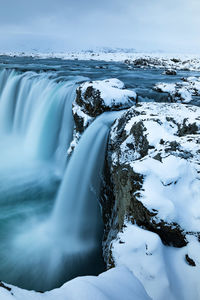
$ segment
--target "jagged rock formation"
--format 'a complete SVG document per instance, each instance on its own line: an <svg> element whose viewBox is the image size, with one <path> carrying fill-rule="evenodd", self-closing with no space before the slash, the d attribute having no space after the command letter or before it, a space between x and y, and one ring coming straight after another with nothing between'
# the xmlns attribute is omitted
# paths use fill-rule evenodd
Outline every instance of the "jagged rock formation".
<svg viewBox="0 0 200 300"><path fill-rule="evenodd" d="M186 78L182 78L181 81L173 83L159 83L155 85L154 89L159 92L162 93L167 93L170 95L172 103L173 102L181 102L188 103L192 101L193 99L197 98L197 103L199 106L200 86L200 77L190 77Z"/></svg>
<svg viewBox="0 0 200 300"><path fill-rule="evenodd" d="M173 69L174 71L179 70L187 71L192 70L199 70L199 59L196 57L177 57L169 56L163 55L165 56L159 55L136 55L138 56L133 56L124 60L124 63L128 65L129 69L132 66L138 68L150 68L165 69L169 69L169 70ZM170 75L175 75L170 72L169 76Z"/></svg>
<svg viewBox="0 0 200 300"><path fill-rule="evenodd" d="M154 299L165 299L166 295L169 299L173 299L176 288L170 288L171 274L176 271L182 279L181 285L183 285L184 276L189 279L186 286L178 297L188 297L185 290L190 290L197 272L199 275L200 267L199 243L200 237L200 145L200 111L199 107L177 104L151 103L144 103L133 107L126 111L114 124L111 129L108 149L107 163L109 167L107 173L107 185L104 184L104 194L108 193L106 186L112 186L113 194L108 187L109 196L104 196L105 202L110 200L110 206L104 204L105 235L103 243L104 249L104 255L108 268L120 265L126 265L141 281L150 295ZM171 256L164 257L165 251L169 251ZM168 264L171 269L170 274L166 271ZM187 266L195 268L195 270L187 270ZM172 280L177 280L176 275ZM177 262L174 261L177 254Z"/></svg>
<svg viewBox="0 0 200 300"><path fill-rule="evenodd" d="M192 181L195 189L200 184L198 176L200 169L199 165L200 125L200 120L199 116L200 110L196 107L173 104L159 104L151 103L149 104L140 104L124 113L122 117L116 121L111 130L109 146L109 161L114 194L113 208L108 214L107 219L112 219L112 223L107 231L115 233L123 228L124 223L127 218L133 223L158 234L162 240L164 244L171 245L177 247L184 247L187 243L187 234L193 234L199 237L200 231L200 222L196 221L196 217L189 212L189 207L194 205L197 195L193 199L189 199L181 193L179 189L182 181L189 186ZM191 227L186 221L190 218ZM106 253L110 253L107 248ZM184 172L188 172L189 176Z"/></svg>
<svg viewBox="0 0 200 300"><path fill-rule="evenodd" d="M104 112L109 111L113 111L126 109L131 107L137 100L137 96L135 92L130 90L126 90L124 84L120 80L116 79L107 79L107 80L88 82L84 83L77 88L76 98L73 104L73 114L75 125L73 137L73 141L70 146L68 153L72 152L84 130L91 124L94 119Z"/></svg>

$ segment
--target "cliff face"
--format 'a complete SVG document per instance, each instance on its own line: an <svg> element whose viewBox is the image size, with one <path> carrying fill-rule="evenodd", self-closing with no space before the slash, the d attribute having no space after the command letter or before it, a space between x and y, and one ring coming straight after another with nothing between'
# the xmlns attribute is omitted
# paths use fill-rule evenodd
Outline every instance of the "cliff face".
<svg viewBox="0 0 200 300"><path fill-rule="evenodd" d="M120 119L116 120L115 124L111 127L109 146L109 150L111 154L109 159L115 202L113 208L114 211L112 217L114 226L113 229L117 226L118 230L122 229L126 218L134 224L158 234L164 244L179 247L184 247L187 243L187 234L199 236L200 225L196 213L192 215L191 208L197 205L199 180L199 153L200 137L199 133L200 125L200 121L199 117L200 109L196 107L173 104L161 104L152 103L139 105L126 111ZM185 188L186 194L180 189Z"/></svg>
<svg viewBox="0 0 200 300"><path fill-rule="evenodd" d="M200 108L193 106L171 103L150 103L136 104L137 97L135 93L123 89L123 85L118 79L99 82L85 83L77 90L77 96L73 106L73 113L75 121L74 140L71 145L70 151L72 151L81 135L90 123L104 111L126 109L119 119L112 125L109 138L107 155L105 159L105 169L101 197L102 213L105 226L103 244L104 258L108 269L117 266L126 266L142 283L150 296L154 299L190 299L189 293L200 284L196 278L200 275L200 184ZM115 93L109 92L109 88L114 89ZM197 296L196 292L192 292L193 298Z"/></svg>
<svg viewBox="0 0 200 300"><path fill-rule="evenodd" d="M187 293L200 283L195 283L196 277L200 272L200 191L200 108L193 106L178 104L150 103L143 103L128 109L120 118L116 120L111 129L107 157L109 174L107 178L108 186L112 186L112 198L107 197L107 203L111 199L108 209L104 204L105 224L105 234L103 243L104 255L108 268L124 265L135 274L142 283L150 296L155 299L189 299ZM177 284L178 280L182 290L178 290ZM193 294L192 299L198 299L198 296Z"/></svg>

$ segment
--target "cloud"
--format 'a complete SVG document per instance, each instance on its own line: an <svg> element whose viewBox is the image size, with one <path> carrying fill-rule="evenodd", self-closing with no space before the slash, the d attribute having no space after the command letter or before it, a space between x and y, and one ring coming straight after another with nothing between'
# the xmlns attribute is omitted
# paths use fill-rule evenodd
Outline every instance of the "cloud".
<svg viewBox="0 0 200 300"><path fill-rule="evenodd" d="M132 0L103 0L99 1L91 0L15 0L0 0L0 50L26 50L36 48L42 51L48 50L57 51L78 48L86 48L98 46L129 47L144 50L162 49L168 51L191 51L195 52L200 50L199 32L200 24L200 4L199 0Z"/></svg>

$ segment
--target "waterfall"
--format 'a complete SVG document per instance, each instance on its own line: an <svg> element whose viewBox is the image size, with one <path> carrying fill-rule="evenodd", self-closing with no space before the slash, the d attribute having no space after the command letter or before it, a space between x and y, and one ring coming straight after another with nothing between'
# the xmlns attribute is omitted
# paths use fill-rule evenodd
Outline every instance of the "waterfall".
<svg viewBox="0 0 200 300"><path fill-rule="evenodd" d="M66 166L66 151L72 137L73 126L72 111L72 102L75 96L77 84L86 78L80 76L68 77L65 81L54 74L39 73L31 72L19 73L13 70L0 70L0 77L0 203L0 278L6 282L30 289L45 291L59 286L68 280L80 275L98 274L104 267L101 252L101 246L103 226L99 199L105 153L110 125L122 112L115 112L105 113L100 116L86 129ZM62 178L60 186L57 177Z"/></svg>
<svg viewBox="0 0 200 300"><path fill-rule="evenodd" d="M39 290L48 290L54 287L59 286L68 280L81 275L97 274L102 271L104 267L101 252L101 245L103 228L99 198L107 139L110 125L121 112L114 112L110 113L105 113L96 119L83 134L79 143L75 149L68 164L51 214L44 219L30 218L18 226L17 231L12 231L12 239L8 243L10 254L3 252L4 262L1 266L0 274L4 280L23 287ZM6 276L5 269L9 275Z"/></svg>
<svg viewBox="0 0 200 300"><path fill-rule="evenodd" d="M73 122L71 107L72 101L74 100L77 83L84 80L86 78L79 76L70 77L68 81L59 81L59 77L55 77L50 73L38 73L32 72L18 73L14 70L0 70L0 137L11 137L20 140L21 150L34 159L55 161L57 166L65 165L63 157L66 157L66 151L72 138Z"/></svg>
<svg viewBox="0 0 200 300"><path fill-rule="evenodd" d="M122 112L108 112L98 117L87 129L83 135L70 160L64 175L58 194L52 216L52 222L54 223L54 227L64 234L73 236L73 238L87 244L95 244L99 237L99 233L102 229L100 207L99 203L100 187L102 176L102 170L104 163L107 138L110 126L113 122Z"/></svg>
<svg viewBox="0 0 200 300"><path fill-rule="evenodd" d="M72 102L75 97L76 90L78 83L88 79L86 77L78 76L61 76L57 73L18 72L14 70L4 69L0 71L0 183L0 262L1 266L0 271L0 277L6 281L12 283L16 281L23 286L23 280L20 279L24 270L20 271L21 263L23 266L23 247L18 254L17 248L12 246L19 235L21 228L25 224L30 227L48 216L54 203L56 193L66 167L67 157L67 150L72 138L73 129ZM33 267L35 271L41 265L37 260L37 265ZM28 256L26 260L32 260ZM29 274L28 269L25 275Z"/></svg>

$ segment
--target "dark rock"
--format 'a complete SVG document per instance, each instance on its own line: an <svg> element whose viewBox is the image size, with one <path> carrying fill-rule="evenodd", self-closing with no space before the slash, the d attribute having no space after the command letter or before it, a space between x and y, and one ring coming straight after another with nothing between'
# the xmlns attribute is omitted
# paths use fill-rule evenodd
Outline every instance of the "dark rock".
<svg viewBox="0 0 200 300"><path fill-rule="evenodd" d="M127 58L124 62L125 64L130 65L131 63L132 62L128 59Z"/></svg>
<svg viewBox="0 0 200 300"><path fill-rule="evenodd" d="M191 266L195 267L196 265L194 261L187 255L189 254L186 254L185 258L187 263Z"/></svg>
<svg viewBox="0 0 200 300"><path fill-rule="evenodd" d="M177 74L176 70L168 69L167 70L166 69L164 73L165 75L169 75L173 76L177 75Z"/></svg>
<svg viewBox="0 0 200 300"><path fill-rule="evenodd" d="M175 63L177 63L181 62L181 60L176 58L172 58L171 61Z"/></svg>
<svg viewBox="0 0 200 300"><path fill-rule="evenodd" d="M196 123L191 123L193 124L189 123L187 124L188 119L186 117L183 121L183 123L178 125L179 128L178 133L179 136L184 136L190 134L197 134L198 130L198 127Z"/></svg>
<svg viewBox="0 0 200 300"><path fill-rule="evenodd" d="M162 162L162 157L160 153L157 153L153 158L161 162Z"/></svg>
<svg viewBox="0 0 200 300"><path fill-rule="evenodd" d="M0 287L5 289L10 292L12 291L12 289L4 284L4 283L0 281Z"/></svg>
<svg viewBox="0 0 200 300"><path fill-rule="evenodd" d="M137 66L148 66L149 64L149 60L144 58L138 58L140 59L135 59L133 62L134 65Z"/></svg>
<svg viewBox="0 0 200 300"><path fill-rule="evenodd" d="M162 240L164 244L168 245L172 245L176 247L184 247L187 243L184 232L177 223L173 223L169 224L162 220L156 222L154 217L158 214L154 211L150 211L144 206L140 200L140 192L143 186L143 181L144 179L142 175L134 172L128 165L122 165L117 168L113 171L113 175L114 191L117 207L119 208L117 214L119 225L119 229L121 229L123 225L125 216L129 218L132 223L142 227L158 234Z"/></svg>

